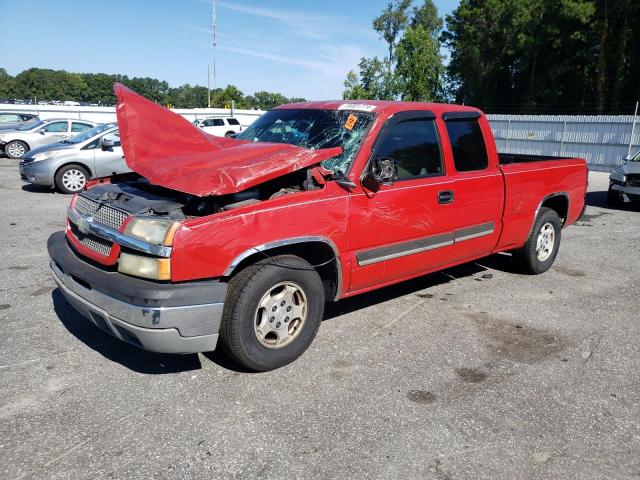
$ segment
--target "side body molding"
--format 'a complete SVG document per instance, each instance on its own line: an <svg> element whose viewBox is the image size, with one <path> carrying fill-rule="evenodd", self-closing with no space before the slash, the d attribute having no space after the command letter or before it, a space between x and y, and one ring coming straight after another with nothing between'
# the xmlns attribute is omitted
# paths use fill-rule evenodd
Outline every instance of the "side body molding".
<svg viewBox="0 0 640 480"><path fill-rule="evenodd" d="M336 293L334 301L339 299L342 287L342 267L338 249L333 241L325 237L313 236L305 236L278 240L250 248L234 258L225 271L223 276L230 276L242 261L254 254L267 251L276 248L297 244L320 242L329 246L333 251L336 263L337 278L336 287Z"/></svg>

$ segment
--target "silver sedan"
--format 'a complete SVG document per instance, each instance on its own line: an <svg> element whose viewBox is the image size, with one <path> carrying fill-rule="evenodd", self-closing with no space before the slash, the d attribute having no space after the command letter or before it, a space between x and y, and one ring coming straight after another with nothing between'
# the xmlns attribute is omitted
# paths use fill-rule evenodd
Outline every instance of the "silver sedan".
<svg viewBox="0 0 640 480"><path fill-rule="evenodd" d="M28 152L33 149L40 146L58 142L71 138L71 137L94 127L96 123L91 121L70 119L49 119L32 124L29 124L13 130L9 130L0 132L0 146L10 158L21 158Z"/></svg>
<svg viewBox="0 0 640 480"><path fill-rule="evenodd" d="M88 180L131 172L124 159L117 123L99 125L68 140L58 143L37 148L26 154L20 161L20 174L22 179L27 182L40 185L54 186L63 193L74 193L84 189Z"/></svg>

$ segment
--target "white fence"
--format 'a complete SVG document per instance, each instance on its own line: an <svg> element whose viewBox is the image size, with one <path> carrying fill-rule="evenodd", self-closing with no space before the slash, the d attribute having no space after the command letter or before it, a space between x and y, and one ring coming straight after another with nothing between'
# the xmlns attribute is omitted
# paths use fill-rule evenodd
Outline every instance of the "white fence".
<svg viewBox="0 0 640 480"><path fill-rule="evenodd" d="M537 115L497 115L488 115L499 152L539 155L581 157L586 159L590 169L598 171L609 171L621 164L629 149L630 143L632 154L640 150L640 117L636 117L635 129L632 137L634 116L559 116Z"/></svg>
<svg viewBox="0 0 640 480"><path fill-rule="evenodd" d="M44 105L26 105L0 104L0 110L5 111L18 111L22 112L35 113L43 120L51 118L74 118L103 123L116 121L115 107L68 106ZM202 109L174 109L173 111L181 115L190 121L199 118L210 116L221 116L225 117L232 116L236 117L243 126L248 126L259 116L264 112L257 110L222 109L204 108Z"/></svg>

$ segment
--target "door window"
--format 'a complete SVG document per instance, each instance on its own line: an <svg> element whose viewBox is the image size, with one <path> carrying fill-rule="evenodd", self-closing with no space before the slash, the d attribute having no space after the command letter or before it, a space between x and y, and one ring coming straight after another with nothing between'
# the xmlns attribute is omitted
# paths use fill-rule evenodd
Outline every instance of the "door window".
<svg viewBox="0 0 640 480"><path fill-rule="evenodd" d="M212 125L217 127L220 126L224 126L224 121L221 119L214 119L212 120L213 124Z"/></svg>
<svg viewBox="0 0 640 480"><path fill-rule="evenodd" d="M18 115L12 114L0 114L0 122L4 123L5 122L19 122L20 119Z"/></svg>
<svg viewBox="0 0 640 480"><path fill-rule="evenodd" d="M483 170L488 167L488 158L484 138L477 118L472 118L468 119L454 119L446 121L447 129L451 144L456 170L460 172Z"/></svg>
<svg viewBox="0 0 640 480"><path fill-rule="evenodd" d="M74 132L82 132L91 128L92 128L92 125L80 122L72 122L72 126L71 131Z"/></svg>
<svg viewBox="0 0 640 480"><path fill-rule="evenodd" d="M434 120L417 118L401 121L392 126L385 136L376 152L376 157L388 157L393 159L396 165L398 180L403 180L426 177L443 174L443 165L438 136Z"/></svg>
<svg viewBox="0 0 640 480"><path fill-rule="evenodd" d="M68 124L65 120L60 122L54 122L49 124L45 127L44 128L45 132L54 133L56 133L67 132L68 128Z"/></svg>

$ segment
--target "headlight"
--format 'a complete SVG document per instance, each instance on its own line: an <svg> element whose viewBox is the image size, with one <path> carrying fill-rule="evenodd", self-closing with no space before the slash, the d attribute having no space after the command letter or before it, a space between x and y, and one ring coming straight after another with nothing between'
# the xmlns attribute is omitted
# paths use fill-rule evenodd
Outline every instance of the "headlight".
<svg viewBox="0 0 640 480"><path fill-rule="evenodd" d="M141 239L153 244L168 246L172 246L175 233L181 223L171 220L151 219L139 217L134 217L127 225L124 233L131 236Z"/></svg>
<svg viewBox="0 0 640 480"><path fill-rule="evenodd" d="M125 253L121 253L119 258L118 267L119 272L140 277L157 280L170 280L170 259L166 258L155 258L136 255Z"/></svg>
<svg viewBox="0 0 640 480"><path fill-rule="evenodd" d="M618 172L614 171L613 171L610 176L610 180L619 182L624 183L626 182L626 176Z"/></svg>

